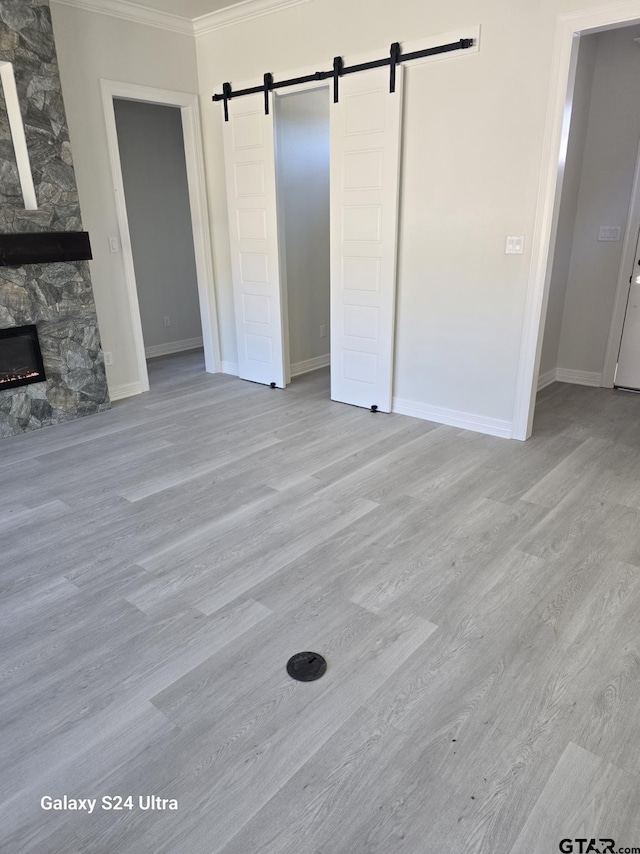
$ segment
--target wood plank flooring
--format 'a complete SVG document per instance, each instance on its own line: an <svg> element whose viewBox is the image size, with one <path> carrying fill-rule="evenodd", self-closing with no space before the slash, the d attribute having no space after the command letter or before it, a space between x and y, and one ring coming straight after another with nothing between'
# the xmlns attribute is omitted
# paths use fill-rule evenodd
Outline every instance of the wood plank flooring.
<svg viewBox="0 0 640 854"><path fill-rule="evenodd" d="M7 440L0 445L0 615L1 635L0 850L9 854L466 854L548 854L566 837L613 838L619 846L640 846L640 396L555 383L540 394L533 439L523 444L399 416L379 414L330 402L327 370L297 378L286 392L204 373L198 353L153 360L150 394L116 403L110 412ZM287 658L305 648L325 654L329 671L316 683L294 683L284 671ZM42 810L42 796L98 799L94 812ZM178 800L178 810L141 810L139 795ZM101 798L133 795L133 810L104 811Z"/></svg>

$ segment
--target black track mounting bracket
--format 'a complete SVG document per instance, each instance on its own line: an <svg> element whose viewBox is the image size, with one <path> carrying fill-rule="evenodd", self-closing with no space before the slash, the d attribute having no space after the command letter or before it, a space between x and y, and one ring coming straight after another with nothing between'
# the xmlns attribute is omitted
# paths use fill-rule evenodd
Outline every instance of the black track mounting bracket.
<svg viewBox="0 0 640 854"><path fill-rule="evenodd" d="M400 61L402 53L400 43L396 42L391 44L390 53L390 93L395 93L396 87L396 69L397 65Z"/></svg>
<svg viewBox="0 0 640 854"><path fill-rule="evenodd" d="M273 79L273 75L270 73L264 73L264 95L265 111L265 115L269 116L269 94L273 87L274 80Z"/></svg>
<svg viewBox="0 0 640 854"><path fill-rule="evenodd" d="M228 102L232 96L232 88L230 82L225 82L223 85L223 91L224 113L225 121L228 122L229 121Z"/></svg>
<svg viewBox="0 0 640 854"><path fill-rule="evenodd" d="M342 57L338 56L333 59L333 103L339 103L339 77L343 74L344 66Z"/></svg>

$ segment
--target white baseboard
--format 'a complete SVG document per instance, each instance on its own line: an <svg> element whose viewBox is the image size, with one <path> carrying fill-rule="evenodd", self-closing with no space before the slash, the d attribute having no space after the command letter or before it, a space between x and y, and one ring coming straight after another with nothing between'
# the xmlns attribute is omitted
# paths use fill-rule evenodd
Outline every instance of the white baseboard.
<svg viewBox="0 0 640 854"><path fill-rule="evenodd" d="M226 361L222 361L221 366L221 373L227 374L235 376L239 376L239 367L238 363Z"/></svg>
<svg viewBox="0 0 640 854"><path fill-rule="evenodd" d="M503 438L512 438L512 423L508 421L489 418L455 410L426 405L421 403L393 398L392 412L460 428Z"/></svg>
<svg viewBox="0 0 640 854"><path fill-rule="evenodd" d="M539 391L546 387L555 381L592 387L601 387L602 383L602 374L595 372L588 372L569 369L555 368L539 376L537 390Z"/></svg>
<svg viewBox="0 0 640 854"><path fill-rule="evenodd" d="M538 382L537 390L539 391L545 388L551 384L556 381L556 369L554 368L543 374L539 375Z"/></svg>
<svg viewBox="0 0 640 854"><path fill-rule="evenodd" d="M602 380L602 373L573 370L560 368L556 368L556 381L575 384L594 387L600 387Z"/></svg>
<svg viewBox="0 0 640 854"><path fill-rule="evenodd" d="M201 336L193 338L181 340L158 345L152 345L145 348L145 354L146 358L151 358L180 352L200 348L203 346L203 338Z"/></svg>
<svg viewBox="0 0 640 854"><path fill-rule="evenodd" d="M133 383L125 384L117 386L109 386L109 394L111 401L115 401L137 395L141 394L143 391L141 382L135 382Z"/></svg>
<svg viewBox="0 0 640 854"><path fill-rule="evenodd" d="M290 365L290 372L292 377L301 375L330 365L330 354L326 354L321 356L295 363Z"/></svg>

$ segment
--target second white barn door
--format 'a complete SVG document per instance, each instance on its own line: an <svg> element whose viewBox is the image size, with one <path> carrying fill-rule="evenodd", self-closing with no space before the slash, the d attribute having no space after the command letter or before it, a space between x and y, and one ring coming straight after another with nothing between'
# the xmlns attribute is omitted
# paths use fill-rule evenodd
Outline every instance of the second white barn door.
<svg viewBox="0 0 640 854"><path fill-rule="evenodd" d="M224 138L232 268L238 354L239 376L244 379L284 388L283 330L278 236L273 109L265 116L264 95L248 95L229 102L229 121L224 123Z"/></svg>
<svg viewBox="0 0 640 854"><path fill-rule="evenodd" d="M391 412L393 367L397 237L403 75L401 65L396 70L396 92L389 93L389 68L380 68L341 77L339 103L331 106L331 396L334 400L387 412Z"/></svg>
<svg viewBox="0 0 640 854"><path fill-rule="evenodd" d="M630 286L614 383L618 387L640 390L640 235L639 235Z"/></svg>

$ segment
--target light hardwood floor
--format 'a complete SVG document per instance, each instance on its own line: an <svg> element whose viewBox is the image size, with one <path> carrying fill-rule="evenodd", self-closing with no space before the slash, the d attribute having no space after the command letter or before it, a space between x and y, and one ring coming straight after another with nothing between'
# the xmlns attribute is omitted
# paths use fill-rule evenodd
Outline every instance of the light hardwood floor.
<svg viewBox="0 0 640 854"><path fill-rule="evenodd" d="M398 416L377 414L329 401L327 370L300 377L284 392L201 371L192 353L153 362L150 394L114 404L113 411L1 442L0 451L1 658L0 849L8 854L303 854L552 854L563 837L612 837L619 846L640 844L640 396L555 383L541 394L533 439L523 444ZM287 658L305 648L325 654L329 671L316 683L294 683L284 671ZM39 802L43 796L99 799L94 813L44 811ZM178 799L178 811L138 809L138 795ZM99 808L103 795L133 795L135 809L115 812Z"/></svg>

